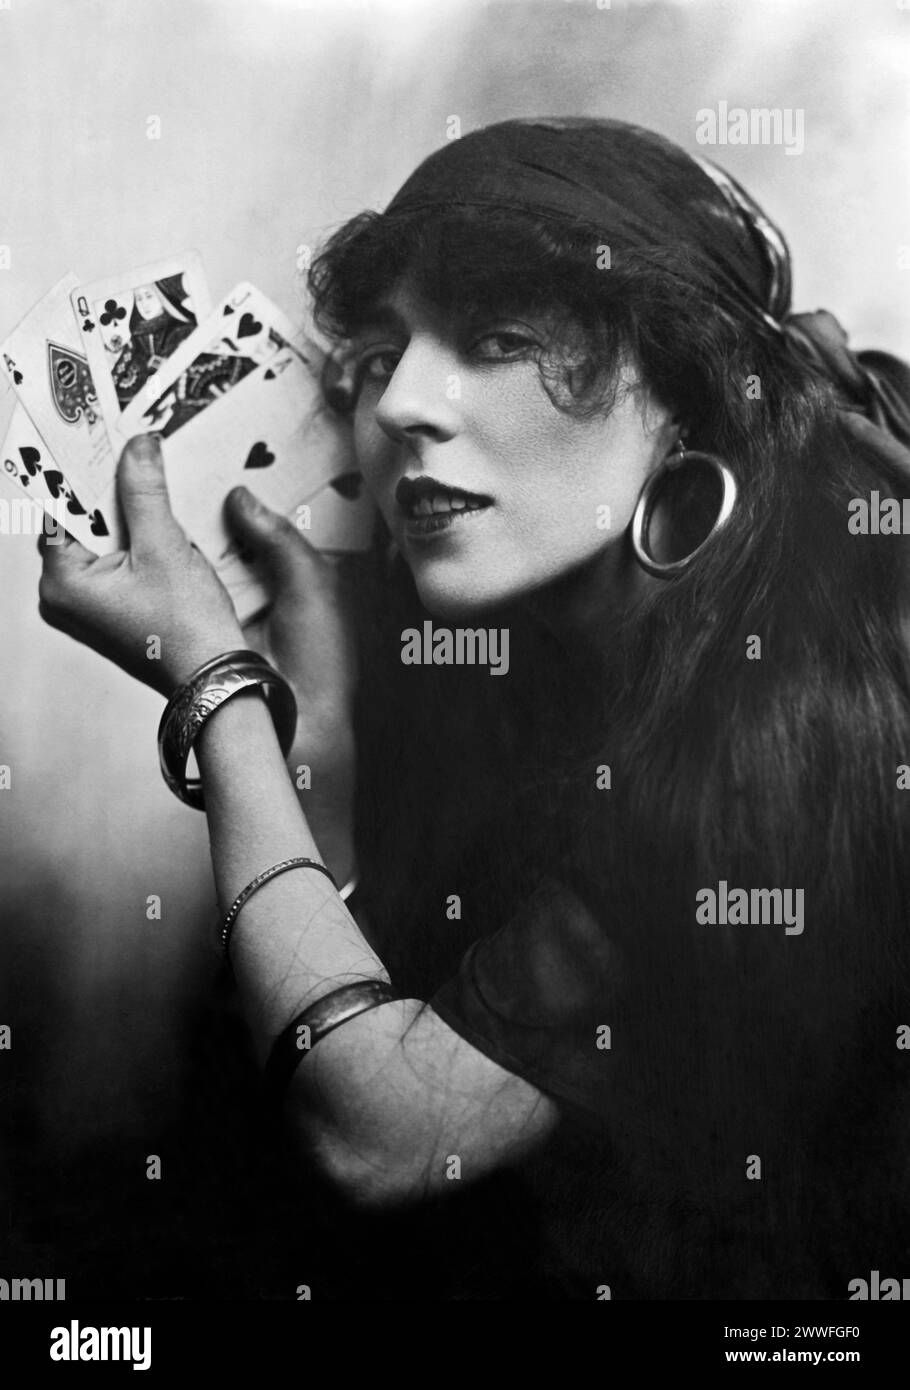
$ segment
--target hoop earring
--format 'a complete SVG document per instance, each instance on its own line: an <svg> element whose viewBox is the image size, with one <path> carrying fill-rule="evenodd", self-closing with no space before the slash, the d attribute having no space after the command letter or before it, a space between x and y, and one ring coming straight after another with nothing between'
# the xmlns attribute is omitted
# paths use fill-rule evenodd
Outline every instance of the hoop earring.
<svg viewBox="0 0 910 1390"><path fill-rule="evenodd" d="M676 445L677 452L669 456L646 482L640 494L631 523L631 543L637 561L645 571L657 578L669 579L683 571L711 540L727 523L733 511L738 491L735 477L727 465L716 455L699 451L687 451L681 438ZM677 560L664 562L656 560L647 550L649 529L658 493L669 473L675 473L682 465L691 464L708 464L722 481L722 497L717 516L710 531L690 553Z"/></svg>

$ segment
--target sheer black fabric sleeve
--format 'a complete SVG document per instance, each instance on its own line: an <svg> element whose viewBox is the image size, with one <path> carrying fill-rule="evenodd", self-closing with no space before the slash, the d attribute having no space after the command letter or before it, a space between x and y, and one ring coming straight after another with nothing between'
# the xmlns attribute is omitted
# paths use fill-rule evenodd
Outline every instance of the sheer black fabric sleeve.
<svg viewBox="0 0 910 1390"><path fill-rule="evenodd" d="M431 1007L450 1027L492 1060L570 1107L598 1127L607 1125L614 1062L610 1005L616 999L620 975L619 952L611 942L593 905L567 884L548 877L500 930L475 942L465 953L458 970L429 1000Z"/></svg>

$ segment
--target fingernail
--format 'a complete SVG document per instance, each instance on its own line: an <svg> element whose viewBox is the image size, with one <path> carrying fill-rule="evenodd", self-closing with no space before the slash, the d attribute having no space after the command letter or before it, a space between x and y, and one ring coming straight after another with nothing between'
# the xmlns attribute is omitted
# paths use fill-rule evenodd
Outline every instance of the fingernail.
<svg viewBox="0 0 910 1390"><path fill-rule="evenodd" d="M264 509L261 504L252 492L244 486L241 485L233 489L231 493L232 498L243 510L253 514L262 513Z"/></svg>
<svg viewBox="0 0 910 1390"><path fill-rule="evenodd" d="M156 461L160 458L161 448L160 436L156 434L141 434L130 439L127 446L135 457L143 461Z"/></svg>

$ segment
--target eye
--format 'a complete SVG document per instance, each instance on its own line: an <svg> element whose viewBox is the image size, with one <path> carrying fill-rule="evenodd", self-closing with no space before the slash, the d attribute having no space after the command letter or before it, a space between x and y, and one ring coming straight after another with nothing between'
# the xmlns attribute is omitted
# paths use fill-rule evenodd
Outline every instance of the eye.
<svg viewBox="0 0 910 1390"><path fill-rule="evenodd" d="M356 362L356 378L359 384L366 381L379 382L387 382L394 372L402 355L401 348L387 345L369 347L359 353Z"/></svg>
<svg viewBox="0 0 910 1390"><path fill-rule="evenodd" d="M519 360L527 356L536 348L540 346L539 341L528 328L508 326L488 330L473 337L470 347L470 354L482 361L490 362Z"/></svg>

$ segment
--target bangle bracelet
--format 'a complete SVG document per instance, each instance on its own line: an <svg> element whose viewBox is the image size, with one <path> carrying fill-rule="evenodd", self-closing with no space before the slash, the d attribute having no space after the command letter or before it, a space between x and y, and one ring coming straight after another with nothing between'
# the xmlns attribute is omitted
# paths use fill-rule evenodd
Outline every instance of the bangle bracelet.
<svg viewBox="0 0 910 1390"><path fill-rule="evenodd" d="M357 891L359 887L359 879L355 872L348 881L343 886L338 889L339 896L341 897L342 901L347 902Z"/></svg>
<svg viewBox="0 0 910 1390"><path fill-rule="evenodd" d="M218 937L223 955L228 958L230 938L238 915L242 907L255 892L267 882L283 873L296 868L308 868L316 870L325 875L337 890L337 885L331 873L323 864L305 857L295 857L276 863L258 875L240 892L231 905L218 932Z"/></svg>
<svg viewBox="0 0 910 1390"><path fill-rule="evenodd" d="M297 1066L305 1053L335 1028L364 1012L400 998L389 982L375 979L356 982L336 989L310 1005L293 1019L276 1040L266 1063L263 1078L263 1089L268 1105L279 1108Z"/></svg>
<svg viewBox="0 0 910 1390"><path fill-rule="evenodd" d="M295 732L297 711L295 698L288 682L259 654L246 650L236 650L219 656L201 666L172 695L163 713L158 730L158 748L162 774L167 785L178 798L198 810L205 807L200 779L188 780L186 774L187 758L206 720L225 702L243 690L264 687L283 754L287 754Z"/></svg>

